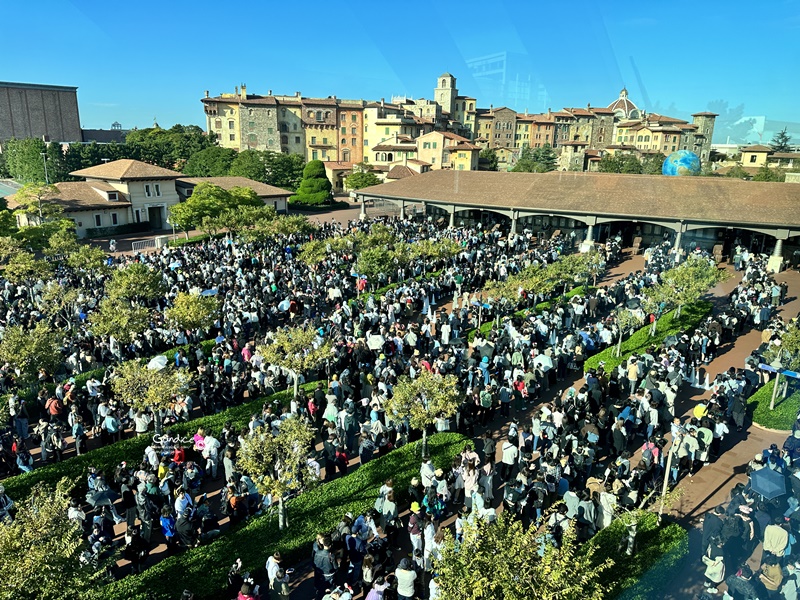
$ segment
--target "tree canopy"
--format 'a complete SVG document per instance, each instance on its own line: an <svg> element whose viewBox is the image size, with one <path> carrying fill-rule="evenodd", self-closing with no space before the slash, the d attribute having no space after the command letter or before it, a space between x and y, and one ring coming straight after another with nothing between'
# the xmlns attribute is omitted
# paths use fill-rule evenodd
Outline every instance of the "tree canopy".
<svg viewBox="0 0 800 600"><path fill-rule="evenodd" d="M166 368L159 370L151 369L137 361L125 361L115 368L111 386L115 394L121 401L137 410L157 410L161 408L166 408L173 402L175 397L187 388L190 378L187 372Z"/></svg>
<svg viewBox="0 0 800 600"><path fill-rule="evenodd" d="M23 379L27 381L35 381L39 367L44 369L52 375L59 367L61 363L60 349L63 338L62 333L54 330L44 321L38 321L32 330L18 325L6 328L0 346L0 362L6 362L20 370Z"/></svg>
<svg viewBox="0 0 800 600"><path fill-rule="evenodd" d="M139 303L145 301L154 300L163 296L166 292L167 288L161 273L145 265L137 263L120 270L115 271L105 287L106 294L113 299L124 299Z"/></svg>
<svg viewBox="0 0 800 600"><path fill-rule="evenodd" d="M599 575L613 564L611 558L597 564L594 547L582 552L575 543L574 528L570 526L558 547L554 546L545 534L540 534L535 527L524 528L520 520L516 520L507 512L502 512L493 524L484 519L472 517L465 522L463 542L458 544L449 530L445 530L445 540L439 557L434 557L434 570L441 600L485 600L499 598L506 600L602 600L605 593L599 581Z"/></svg>
<svg viewBox="0 0 800 600"><path fill-rule="evenodd" d="M555 170L557 163L557 158L555 152L548 142L541 147L537 148L532 148L526 145L522 150L519 158L511 172L532 172L541 173Z"/></svg>
<svg viewBox="0 0 800 600"><path fill-rule="evenodd" d="M27 499L18 499L18 508L14 521L0 527L0 580L4 581L0 589L0 600L30 599L49 600L63 600L88 596L89 592L97 587L98 570L90 565L84 565L80 560L83 545L82 528L78 522L68 517L70 490L73 484L63 478L54 489L42 483L36 485Z"/></svg>
<svg viewBox="0 0 800 600"><path fill-rule="evenodd" d="M165 314L168 321L185 330L208 330L216 320L219 306L217 298L213 296L202 296L183 292L179 292L173 302L172 306L166 309Z"/></svg>
<svg viewBox="0 0 800 600"><path fill-rule="evenodd" d="M784 129L775 133L770 143L770 146L774 152L791 152L791 136L789 135L786 126Z"/></svg>
<svg viewBox="0 0 800 600"><path fill-rule="evenodd" d="M353 172L345 178L345 185L348 190L356 190L371 186L380 184L381 182L379 178L372 172Z"/></svg>
<svg viewBox="0 0 800 600"><path fill-rule="evenodd" d="M485 170L492 171L498 171L498 162L499 162L496 151L492 148L485 148L479 153L480 164Z"/></svg>
<svg viewBox="0 0 800 600"><path fill-rule="evenodd" d="M237 156L237 152L232 149L216 146L212 146L192 154L187 160L183 171L185 175L196 177L216 177L228 175L232 164Z"/></svg>

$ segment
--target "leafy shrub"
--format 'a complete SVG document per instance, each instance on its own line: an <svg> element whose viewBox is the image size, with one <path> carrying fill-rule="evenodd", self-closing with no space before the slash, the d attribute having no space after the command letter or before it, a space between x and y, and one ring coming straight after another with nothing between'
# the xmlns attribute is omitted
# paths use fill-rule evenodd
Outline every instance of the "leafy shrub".
<svg viewBox="0 0 800 600"><path fill-rule="evenodd" d="M800 411L800 391L794 392L784 399L780 394L776 397L774 410L770 410L770 404L774 387L774 379L752 394L748 401L748 410L752 412L752 418L753 422L770 429L785 431L790 431Z"/></svg>
<svg viewBox="0 0 800 600"><path fill-rule="evenodd" d="M650 324L638 330L621 344L621 352L619 358L613 355L616 348L616 344L588 358L584 363L584 369L597 368L601 361L605 363L605 371L609 372L625 361L634 353L642 353L652 345L659 346L668 336L677 334L682 331L689 331L697 327L706 317L710 313L712 306L710 302L700 301L694 304L689 304L683 307L679 318L674 320L674 311L668 312L659 319L656 336L649 336Z"/></svg>
<svg viewBox="0 0 800 600"><path fill-rule="evenodd" d="M635 551L631 557L622 555L619 549L620 543L626 533L626 526L622 519L615 519L610 526L597 533L586 545L596 547L595 559L600 562L610 557L614 562L613 566L601 574L600 580L607 591L607 597L628 600L642 600L659 597L661 589L672 580L673 576L681 567L688 554L688 532L678 524L672 523L658 527L658 516L651 512L640 512L638 518Z"/></svg>
<svg viewBox="0 0 800 600"><path fill-rule="evenodd" d="M290 565L308 557L316 534L333 530L347 511L357 516L372 507L380 487L388 477L394 478L394 490L406 491L412 477L419 473L420 459L420 442L414 442L363 465L347 476L321 485L285 502L290 526L284 531L278 530L277 518L269 514L251 520L241 528L229 532L207 545L167 558L139 575L132 575L98 590L94 598L126 598L130 600L165 600L174 598L177 591L187 588L195 592L197 598L222 598L227 584L227 572L237 557L242 557L245 570L249 570L257 580L263 578L266 559L276 551L281 553L284 565ZM434 465L445 468L462 449L468 438L456 433L443 433L432 436L427 443Z"/></svg>

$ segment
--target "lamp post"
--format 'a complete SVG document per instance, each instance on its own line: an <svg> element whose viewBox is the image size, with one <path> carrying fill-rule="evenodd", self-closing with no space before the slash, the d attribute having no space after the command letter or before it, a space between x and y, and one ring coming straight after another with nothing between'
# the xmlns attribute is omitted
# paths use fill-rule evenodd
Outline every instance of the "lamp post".
<svg viewBox="0 0 800 600"><path fill-rule="evenodd" d="M41 152L41 157L42 155L44 169L46 184L49 185L49 179L47 167L46 162L47 161L46 152Z"/></svg>

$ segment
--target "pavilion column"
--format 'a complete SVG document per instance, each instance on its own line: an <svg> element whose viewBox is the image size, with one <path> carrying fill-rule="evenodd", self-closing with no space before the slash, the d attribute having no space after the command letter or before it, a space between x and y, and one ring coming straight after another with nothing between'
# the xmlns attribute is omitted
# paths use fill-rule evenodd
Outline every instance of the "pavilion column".
<svg viewBox="0 0 800 600"><path fill-rule="evenodd" d="M779 238L776 238L776 242L772 254L768 260L768 271L775 273L781 272L783 260L783 239Z"/></svg>
<svg viewBox="0 0 800 600"><path fill-rule="evenodd" d="M510 233L512 234L516 234L517 232L517 228L518 212L516 211L512 211L511 216L511 226Z"/></svg>
<svg viewBox="0 0 800 600"><path fill-rule="evenodd" d="M581 243L580 248L580 252L584 253L589 252L594 249L594 242L593 238L594 232L594 225L596 222L596 218L590 218L587 222L587 230L585 240Z"/></svg>
<svg viewBox="0 0 800 600"><path fill-rule="evenodd" d="M361 210L359 218L363 220L367 218L366 207L366 202L365 198L361 195Z"/></svg>
<svg viewBox="0 0 800 600"><path fill-rule="evenodd" d="M449 221L449 227L454 229L455 225L455 208L451 206L450 210Z"/></svg>
<svg viewBox="0 0 800 600"><path fill-rule="evenodd" d="M400 219L402 220L406 220L405 201L401 200L400 211Z"/></svg>

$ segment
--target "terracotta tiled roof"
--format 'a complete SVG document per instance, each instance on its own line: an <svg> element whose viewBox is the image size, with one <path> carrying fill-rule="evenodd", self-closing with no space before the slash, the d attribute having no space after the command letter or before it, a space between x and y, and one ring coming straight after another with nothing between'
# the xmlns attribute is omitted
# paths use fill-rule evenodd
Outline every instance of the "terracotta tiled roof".
<svg viewBox="0 0 800 600"><path fill-rule="evenodd" d="M438 170L396 182L369 187L358 191L358 195L399 199L425 200L442 204L507 209L533 210L550 213L603 216L634 219L681 219L710 224L759 225L783 229L800 229L800 187L782 183L748 182L727 178L705 177L677 177L599 173L552 172L544 174Z"/></svg>
<svg viewBox="0 0 800 600"><path fill-rule="evenodd" d="M576 116L595 117L594 113L590 110L579 108L565 108L564 110L571 113L572 115Z"/></svg>
<svg viewBox="0 0 800 600"><path fill-rule="evenodd" d="M587 146L591 144L587 141L574 140L570 141L565 141L559 142L560 145L565 146Z"/></svg>
<svg viewBox="0 0 800 600"><path fill-rule="evenodd" d="M238 103L248 105L269 105L274 106L278 103L274 96L265 96L248 94L246 98L239 96L220 96L216 97L202 98L201 101L205 103L209 102L234 103Z"/></svg>
<svg viewBox="0 0 800 600"><path fill-rule="evenodd" d="M618 144L612 144L614 145L610 145L606 146L607 149L626 150L634 150L637 148L636 147L632 145Z"/></svg>
<svg viewBox="0 0 800 600"><path fill-rule="evenodd" d="M227 190L237 187L252 188L259 197L275 197L290 196L292 192L243 177L229 176L223 177L181 177L176 180L176 187L192 187L204 182L213 184Z"/></svg>
<svg viewBox="0 0 800 600"><path fill-rule="evenodd" d="M554 115L552 116L573 118L572 114L566 111L557 111L550 114Z"/></svg>
<svg viewBox="0 0 800 600"><path fill-rule="evenodd" d="M698 127L697 125L688 123L681 123L676 125L676 126L682 130L688 131L692 130L696 130Z"/></svg>
<svg viewBox="0 0 800 600"><path fill-rule="evenodd" d="M84 182L63 182L55 184L58 192L47 196L43 200L55 203L63 207L66 212L86 210L103 210L126 209L131 206L123 194L112 187L102 183L82 181ZM119 200L115 201L106 200L105 196L100 193L98 189L106 191L117 191ZM6 198L9 208L15 208L19 205L15 200L15 194Z"/></svg>
<svg viewBox="0 0 800 600"><path fill-rule="evenodd" d="M410 164L412 164L420 166L432 166L432 164L421 160L415 159L409 159L406 161Z"/></svg>
<svg viewBox="0 0 800 600"><path fill-rule="evenodd" d="M594 107L593 106L590 110L596 114L614 114L614 110L610 108Z"/></svg>
<svg viewBox="0 0 800 600"><path fill-rule="evenodd" d="M397 180L418 175L420 174L407 166L403 165L394 165L389 171L386 176L387 179Z"/></svg>
<svg viewBox="0 0 800 600"><path fill-rule="evenodd" d="M756 144L756 145L747 146L740 149L743 152L772 152L772 148L768 146Z"/></svg>
<svg viewBox="0 0 800 600"><path fill-rule="evenodd" d="M391 144L381 144L372 148L372 151L416 151L416 144L410 144L406 145L398 144L397 145Z"/></svg>
<svg viewBox="0 0 800 600"><path fill-rule="evenodd" d="M123 159L71 172L70 175L87 178L113 180L119 181L126 180L171 179L181 177L181 173L132 159Z"/></svg>
<svg viewBox="0 0 800 600"><path fill-rule="evenodd" d="M692 117L699 116L706 116L713 117L720 116L716 113L710 112L698 112L700 113L695 113L691 115Z"/></svg>
<svg viewBox="0 0 800 600"><path fill-rule="evenodd" d="M652 122L669 123L686 123L685 120L667 116L654 113L649 113L646 118Z"/></svg>
<svg viewBox="0 0 800 600"><path fill-rule="evenodd" d="M771 154L770 159L796 159L794 160L800 159L800 152L776 152Z"/></svg>
<svg viewBox="0 0 800 600"><path fill-rule="evenodd" d="M303 97L302 100L303 105L324 106L331 106L335 107L337 104L337 100L330 98L307 98Z"/></svg>
<svg viewBox="0 0 800 600"><path fill-rule="evenodd" d="M467 151L481 150L480 146L475 145L467 142L461 142L455 145L447 147L447 149L452 150L469 150Z"/></svg>

